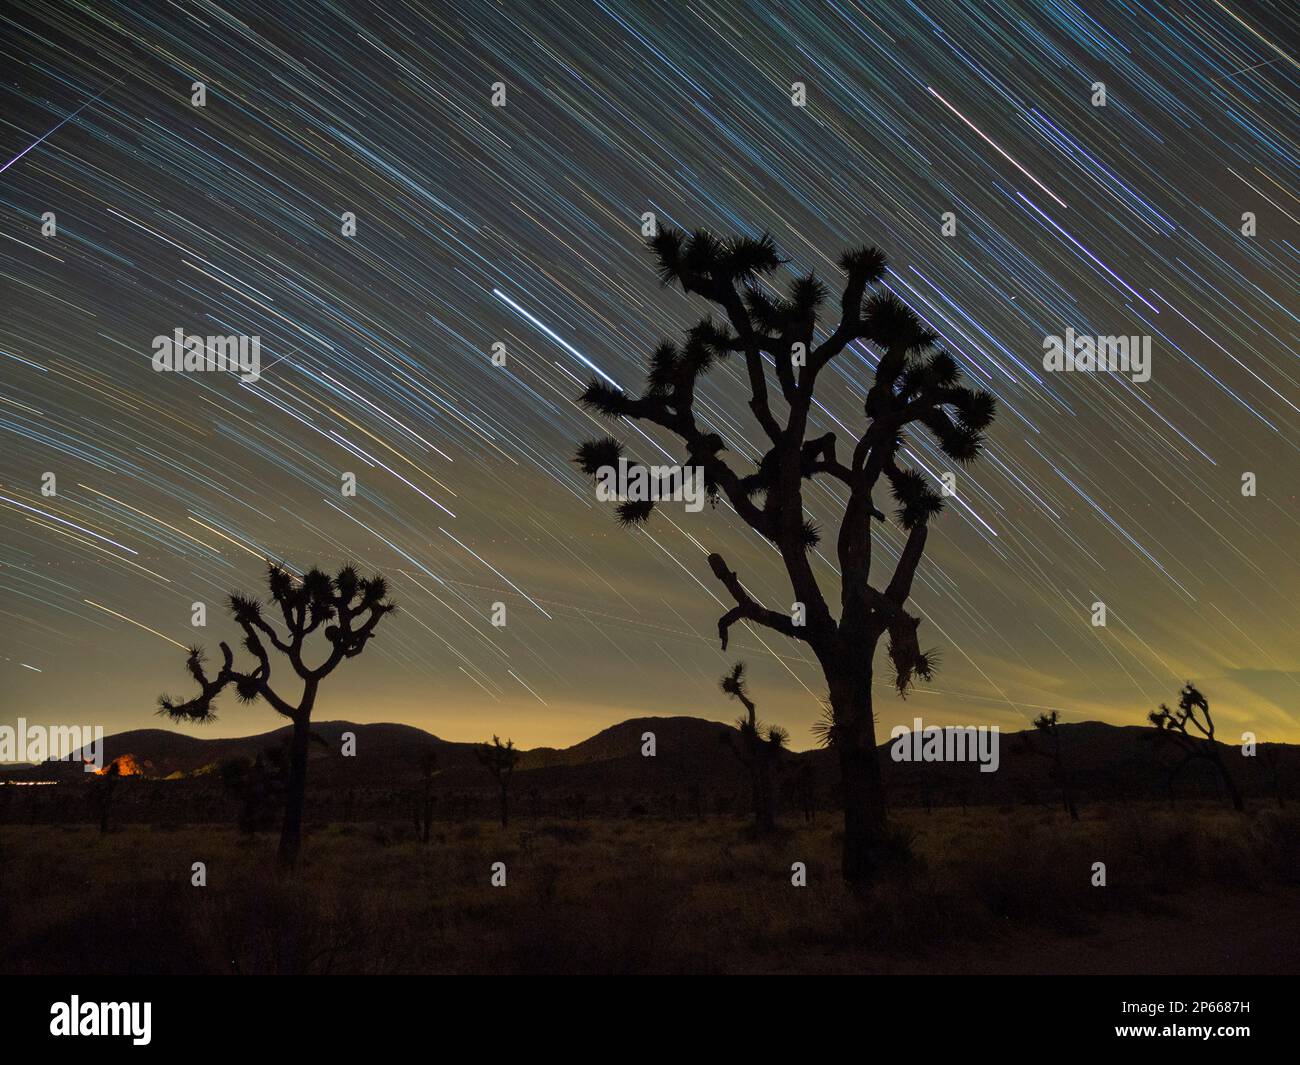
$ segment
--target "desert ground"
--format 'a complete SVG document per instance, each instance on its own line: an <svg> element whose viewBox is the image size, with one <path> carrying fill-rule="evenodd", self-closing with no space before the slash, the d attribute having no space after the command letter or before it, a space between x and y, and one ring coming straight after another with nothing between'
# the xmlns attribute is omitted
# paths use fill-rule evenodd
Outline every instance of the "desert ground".
<svg viewBox="0 0 1300 1065"><path fill-rule="evenodd" d="M875 886L859 898L847 892L838 876L836 819L820 811L812 823L788 817L775 835L758 839L740 816L517 819L507 828L482 820L435 822L427 845L403 822L314 824L295 874L276 872L276 833L245 833L219 825L121 825L102 835L95 825L0 825L0 969L8 973L1022 973L1294 973L1300 970L1300 813L1263 807L1238 815L1212 803L1094 805L1076 825L1058 810L1024 806L906 809L895 812L890 857ZM807 885L792 884L794 862L806 864ZM192 884L194 862L206 866L206 887ZM492 886L492 866L505 863L505 886ZM1106 886L1093 886L1096 862L1105 863Z"/></svg>

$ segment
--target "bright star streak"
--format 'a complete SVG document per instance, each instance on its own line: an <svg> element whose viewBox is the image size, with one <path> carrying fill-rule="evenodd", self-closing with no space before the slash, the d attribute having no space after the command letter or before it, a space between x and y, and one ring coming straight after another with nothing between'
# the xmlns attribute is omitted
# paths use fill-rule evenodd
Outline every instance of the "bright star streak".
<svg viewBox="0 0 1300 1065"><path fill-rule="evenodd" d="M531 597L506 577L498 570L444 528L439 527L439 531L444 533L478 560L540 611L547 618L553 620L552 616Z"/></svg>
<svg viewBox="0 0 1300 1065"><path fill-rule="evenodd" d="M589 359L542 322L497 288L493 288L493 293L576 357L585 365L621 391L625 391L615 380L598 367Z"/></svg>
<svg viewBox="0 0 1300 1065"><path fill-rule="evenodd" d="M0 167L0 173L2 173L24 156L43 142L65 124L87 107L102 97L109 90L105 89L101 93L84 103L7 163Z"/></svg>
<svg viewBox="0 0 1300 1065"><path fill-rule="evenodd" d="M986 135L959 111L931 87L927 86L927 90L944 104L987 143L1032 181L1044 192L1062 207L1068 209L1067 204L1054 194L1025 168Z"/></svg>

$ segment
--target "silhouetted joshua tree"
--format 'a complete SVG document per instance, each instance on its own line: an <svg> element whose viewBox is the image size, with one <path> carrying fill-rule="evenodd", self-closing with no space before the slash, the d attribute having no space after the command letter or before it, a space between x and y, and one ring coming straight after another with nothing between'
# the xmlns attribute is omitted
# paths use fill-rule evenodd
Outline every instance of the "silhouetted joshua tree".
<svg viewBox="0 0 1300 1065"><path fill-rule="evenodd" d="M784 728L774 725L765 727L757 721L755 705L749 697L744 678L745 666L743 662L736 662L731 671L720 679L721 691L742 703L747 713L736 720L741 736L739 749L731 740L730 735L724 734L723 738L746 767L751 779L752 805L756 828L764 834L775 830L775 796L773 777L783 747L788 742L789 734Z"/></svg>
<svg viewBox="0 0 1300 1065"><path fill-rule="evenodd" d="M1045 712L1039 715L1033 722L1036 729L1048 737L1049 747L1046 755L1052 759L1054 766L1054 772L1060 787L1063 806L1073 821L1077 823L1080 819L1075 799L1072 778L1062 754L1058 725L1059 721L1058 711L1053 710L1049 713Z"/></svg>
<svg viewBox="0 0 1300 1065"><path fill-rule="evenodd" d="M432 815L435 803L435 796L433 788L435 778L438 772L438 755L436 749L430 748L420 752L418 759L421 786L419 791L414 798L414 817L417 834L423 843L428 844L430 840Z"/></svg>
<svg viewBox="0 0 1300 1065"><path fill-rule="evenodd" d="M1151 712L1147 718L1160 732L1161 736L1176 744L1184 753L1183 759L1170 772L1169 781L1191 761L1203 757L1213 765L1235 810L1242 811L1244 807L1241 795L1222 757L1219 744L1215 737L1215 728L1207 700L1189 681L1181 691L1178 710L1172 711L1162 703L1158 712Z"/></svg>
<svg viewBox="0 0 1300 1065"><path fill-rule="evenodd" d="M513 741L508 739L503 746L498 736L494 735L491 744L485 744L475 750L477 759L490 771L496 782L499 789L501 823L503 828L508 826L508 792L510 780L521 754L513 745Z"/></svg>
<svg viewBox="0 0 1300 1065"><path fill-rule="evenodd" d="M284 866L295 865L300 848L311 716L320 682L345 660L362 653L380 621L397 608L387 600L387 586L383 577L360 578L352 566L344 566L333 579L320 569L312 569L299 580L278 564L268 563L267 581L272 603L283 617L284 635L267 617L261 601L233 593L229 599L229 611L244 633L243 648L256 659L256 666L248 673L235 670L233 653L226 641L219 644L224 658L219 672L210 680L204 667L205 655L199 647L191 647L186 667L201 689L199 696L182 703L165 694L159 697L160 714L179 722L207 722L215 719L213 700L232 683L239 701L249 704L261 698L293 723L279 857ZM271 659L263 639L287 659L304 688L295 705L271 687ZM313 669L304 659L304 642L320 629L329 649L323 661Z"/></svg>
<svg viewBox="0 0 1300 1065"><path fill-rule="evenodd" d="M101 834L107 834L109 830L109 820L115 794L121 780L120 764L115 758L104 770L96 774L94 785L95 802L99 818L99 829Z"/></svg>
<svg viewBox="0 0 1300 1065"><path fill-rule="evenodd" d="M808 643L823 671L835 720L830 739L838 752L844 820L842 872L857 885L869 880L887 815L872 710L873 658L880 638L888 632L895 684L904 695L916 676L929 681L936 661L917 644L918 619L905 610L932 520L944 499L922 472L902 465L904 430L915 423L935 437L944 454L962 465L975 459L996 407L992 395L964 387L956 358L936 346L937 335L881 284L887 271L885 255L871 246L848 250L837 260L845 275L837 322L817 336L818 314L829 292L813 273L794 279L783 296L766 280L783 262L769 236L723 241L704 230L688 235L666 227L649 240L664 285L674 284L721 309L722 324L708 316L686 332L684 345L663 342L652 352L646 393L636 398L611 383L594 379L580 398L582 405L612 419L646 420L680 437L688 464L701 468L711 501L721 495L741 519L776 546L798 603L793 615L762 606L717 553L709 555L709 567L736 603L717 623L724 651L731 626L742 619ZM728 444L696 417L697 386L705 373L734 353L742 357L750 410L757 422L763 453L752 471L742 473L724 453ZM874 361L874 380L863 382L865 425L841 454L835 432L809 435L817 379L831 362L862 340L872 344L845 357L844 376L854 383ZM836 542L840 586L838 619L833 612L809 557L820 531L804 514L803 480L816 478L835 481L833 495L845 500ZM886 585L871 584L874 521L886 520L872 496L882 478L888 481L906 537ZM581 444L576 461L591 476L623 459L623 446L608 437ZM647 520L654 503L628 500L618 506L618 519L628 525ZM771 403L767 360L786 411L783 423Z"/></svg>

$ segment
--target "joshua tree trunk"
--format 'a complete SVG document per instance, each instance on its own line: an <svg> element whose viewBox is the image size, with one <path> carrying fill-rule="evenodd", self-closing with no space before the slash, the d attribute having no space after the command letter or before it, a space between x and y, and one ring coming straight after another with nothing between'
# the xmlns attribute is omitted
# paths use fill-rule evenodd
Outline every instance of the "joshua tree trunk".
<svg viewBox="0 0 1300 1065"><path fill-rule="evenodd" d="M875 744L871 689L871 674L869 663L865 669L859 667L853 676L840 677L831 687L831 704L836 724L835 746L839 753L844 831L842 849L842 875L850 885L862 885L870 880L874 867L874 852L887 820L883 783Z"/></svg>
<svg viewBox="0 0 1300 1065"><path fill-rule="evenodd" d="M765 742L757 733L757 724L751 711L750 718L750 731L745 734L743 742L746 748L745 760L750 776L752 809L757 830L763 834L775 831L775 813L769 753L766 749Z"/></svg>
<svg viewBox="0 0 1300 1065"><path fill-rule="evenodd" d="M279 859L282 866L290 869L296 864L301 842L301 828L304 805L308 747L310 736L311 699L304 697L303 707L294 718L293 732L290 746L289 769L285 798L285 807L279 849Z"/></svg>

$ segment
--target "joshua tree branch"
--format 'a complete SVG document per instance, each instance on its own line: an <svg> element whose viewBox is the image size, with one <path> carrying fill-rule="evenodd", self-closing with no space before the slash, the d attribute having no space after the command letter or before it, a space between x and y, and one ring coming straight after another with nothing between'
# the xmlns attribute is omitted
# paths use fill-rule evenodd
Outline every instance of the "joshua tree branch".
<svg viewBox="0 0 1300 1065"><path fill-rule="evenodd" d="M894 575L884 593L885 597L896 606L901 607L909 597L914 577L923 554L928 532L927 524L922 522L911 529L896 566Z"/></svg>
<svg viewBox="0 0 1300 1065"><path fill-rule="evenodd" d="M749 406L755 417L774 445L780 440L781 430L770 410L762 352L765 347L776 347L776 341L756 333L733 282L717 282L710 296L726 313L740 340L745 359L751 395Z"/></svg>
<svg viewBox="0 0 1300 1065"><path fill-rule="evenodd" d="M709 564L714 574L730 592L737 605L719 619L718 630L722 649L727 650L730 625L741 620L750 620L793 638L807 639L806 627L796 626L788 615L761 606L744 588L735 572L729 569L720 555L714 553L709 556Z"/></svg>

